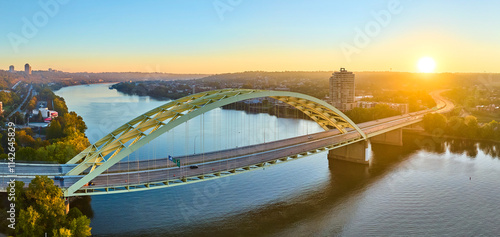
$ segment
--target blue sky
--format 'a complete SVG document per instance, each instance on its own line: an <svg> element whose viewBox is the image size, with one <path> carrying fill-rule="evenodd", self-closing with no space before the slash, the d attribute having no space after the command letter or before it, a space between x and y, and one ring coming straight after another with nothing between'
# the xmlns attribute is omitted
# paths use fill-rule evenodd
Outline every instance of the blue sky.
<svg viewBox="0 0 500 237"><path fill-rule="evenodd" d="M357 1L297 1L231 0L123 1L65 0L63 5L55 0L25 1L3 1L0 11L0 68L6 69L13 63L19 70L27 61L36 69L56 68L66 71L155 71L185 73L216 73L255 70L277 71L288 70L334 70L341 66L356 70L378 70L415 71L418 59L425 56L433 57L437 64L436 72L500 72L495 62L500 61L499 2L487 1L476 2L463 0L453 1L400 1L401 14L391 14L391 20L371 37L367 46L357 47L354 41L358 29L364 30L367 25L376 21L373 12L389 11L388 4L393 0ZM31 37L24 37L22 30L26 24L23 19L33 23L44 14L48 20L36 26L37 32ZM45 3L57 3L58 8L52 16L41 6ZM356 47L358 52L348 55L342 51L342 44ZM11 43L13 34L27 39L17 45ZM216 10L216 6L225 6L227 10L222 14Z"/></svg>

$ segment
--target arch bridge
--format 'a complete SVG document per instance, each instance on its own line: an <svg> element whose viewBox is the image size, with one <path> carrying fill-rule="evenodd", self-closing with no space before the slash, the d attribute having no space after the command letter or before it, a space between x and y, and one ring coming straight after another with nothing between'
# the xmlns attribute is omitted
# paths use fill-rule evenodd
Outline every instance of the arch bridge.
<svg viewBox="0 0 500 237"><path fill-rule="evenodd" d="M331 150L337 151L351 147L370 138L420 122L425 113L449 110L448 101L441 99L437 108L365 123L357 125L335 107L319 99L306 95L292 92L242 89L224 89L193 94L167 103L151 110L127 122L88 147L65 164L60 165L46 164L29 164L17 165L17 170L23 170L16 175L16 179L28 182L36 175L46 175L53 179L64 191L65 197L118 193L162 188L219 178L289 161L304 157L323 151ZM121 169L120 161L138 149L161 135L186 122L211 110L241 101L264 97L272 98L287 104L301 111L325 130L323 132L255 145L214 152L183 158L178 158L179 168L172 166L168 158L162 158L163 165L152 167L145 163L144 168L133 170ZM197 169L189 169L191 165L196 165ZM9 174L2 178L10 178ZM0 169L2 174L8 174ZM90 181L95 184L89 186Z"/></svg>

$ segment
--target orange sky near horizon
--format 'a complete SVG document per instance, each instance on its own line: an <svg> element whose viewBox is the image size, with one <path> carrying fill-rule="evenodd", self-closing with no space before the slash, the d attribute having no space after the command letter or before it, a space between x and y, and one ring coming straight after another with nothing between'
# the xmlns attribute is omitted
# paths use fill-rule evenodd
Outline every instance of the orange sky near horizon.
<svg viewBox="0 0 500 237"><path fill-rule="evenodd" d="M250 71L331 71L343 67L351 71L385 71L418 72L417 62L424 57L433 58L436 63L435 72L499 73L500 49L500 32L495 30L500 17L495 11L498 7L498 2L473 3L463 0L453 3L427 0L415 2L377 0L340 4L322 0L313 3L304 1L288 2L258 0L233 6L231 11L221 12L214 8L212 2L203 0L194 5L182 2L168 2L156 3L154 8L149 3L125 3L118 6L112 3L102 3L99 9L95 10L92 2L72 2L60 6L60 10L44 24L34 28L37 32L29 37L22 33L27 24L24 18L33 23L32 16L44 10L38 5L10 1L0 13L10 23L0 25L0 31L5 37L0 38L0 68L6 70L13 64L17 70L22 70L25 63L29 63L35 71L51 68L68 72L155 72L211 74ZM391 7L390 2L400 3Z"/></svg>

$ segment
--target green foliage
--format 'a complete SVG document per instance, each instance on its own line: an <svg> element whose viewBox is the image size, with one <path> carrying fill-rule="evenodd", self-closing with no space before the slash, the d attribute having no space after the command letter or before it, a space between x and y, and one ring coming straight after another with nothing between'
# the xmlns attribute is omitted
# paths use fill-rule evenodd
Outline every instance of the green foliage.
<svg viewBox="0 0 500 237"><path fill-rule="evenodd" d="M33 96L30 101L29 100L27 107L25 108L29 111L31 111L35 109L36 107L37 101L37 97L35 96Z"/></svg>
<svg viewBox="0 0 500 237"><path fill-rule="evenodd" d="M16 152L16 159L20 160L29 161L33 161L38 160L37 152L38 151L31 147L21 147L23 148L19 148Z"/></svg>
<svg viewBox="0 0 500 237"><path fill-rule="evenodd" d="M344 112L352 121L356 123L360 123L375 120L393 116L396 116L401 114L400 112L392 109L387 105L383 104L378 104L373 108L361 108L357 107L352 110Z"/></svg>
<svg viewBox="0 0 500 237"><path fill-rule="evenodd" d="M57 230L56 229L52 230L54 231L52 232L54 237L72 237L72 235L71 230L65 228L61 228Z"/></svg>
<svg viewBox="0 0 500 237"><path fill-rule="evenodd" d="M47 87L44 87L40 89L38 96L38 100L43 101L47 101L48 105L48 108L56 111L61 115L68 113L68 109L65 102L63 98L58 96L53 93L51 89Z"/></svg>
<svg viewBox="0 0 500 237"><path fill-rule="evenodd" d="M82 117L77 115L75 112L71 111L72 112L63 115L62 117L58 118L59 119L60 119L63 132L64 136L68 137L75 136L81 134L83 134L87 128L87 127Z"/></svg>
<svg viewBox="0 0 500 237"><path fill-rule="evenodd" d="M63 99L57 97L48 87L41 87L38 97L44 100L54 100L54 107L60 112L59 117L54 119L46 130L47 139L53 144L46 140L44 141L39 138L33 139L33 132L29 129L20 130L16 132L16 142L17 150L16 157L18 160L31 161L44 161L64 163L76 155L90 145L90 144L84 133L87 127L82 117L73 112L67 113L67 108ZM0 150L3 153L3 148L7 147L7 137L4 130L0 135L0 140L2 144ZM5 160L7 156L1 153L0 158Z"/></svg>
<svg viewBox="0 0 500 237"><path fill-rule="evenodd" d="M12 121L13 121L17 124L20 124L21 125L25 123L24 121L24 117L21 113L17 112L16 113L15 112L9 120Z"/></svg>
<svg viewBox="0 0 500 237"><path fill-rule="evenodd" d="M0 101L2 101L4 107L5 106L9 106L20 103L21 101L21 100L17 94L13 92L10 92L0 91Z"/></svg>
<svg viewBox="0 0 500 237"><path fill-rule="evenodd" d="M60 114L64 114L63 115L68 113L68 109L65 102L63 98L58 96L55 96L55 98L53 100L54 107L52 109L56 111Z"/></svg>
<svg viewBox="0 0 500 237"><path fill-rule="evenodd" d="M52 233L53 236L90 236L90 220L84 216L79 211L73 210L67 216L65 213L66 208L62 196L62 192L60 188L54 185L53 181L45 176L37 176L32 180L27 189L20 189L16 195L20 196L24 196L22 209L20 210L18 222L20 227L16 231L18 236L43 236L44 233Z"/></svg>
<svg viewBox="0 0 500 237"><path fill-rule="evenodd" d="M63 137L63 131L60 122L59 123L58 119L54 119L50 124L47 129L47 139L57 139Z"/></svg>
<svg viewBox="0 0 500 237"><path fill-rule="evenodd" d="M430 114L426 114L423 119L423 125L426 132L431 133L435 130L438 129L442 129L442 130L446 129L447 124L447 120L445 116L441 114L436 113L432 113Z"/></svg>
<svg viewBox="0 0 500 237"><path fill-rule="evenodd" d="M41 219L41 215L31 206L25 210L21 210L19 218L19 225L18 229L20 230L17 235L18 236L25 236L29 237L34 236L43 236L44 232L44 229L40 228L40 225L43 220Z"/></svg>
<svg viewBox="0 0 500 237"><path fill-rule="evenodd" d="M70 220L69 223L69 228L72 234L72 236L77 237L83 237L90 236L91 234L91 228L89 228L90 223L90 219L89 219L85 216L82 215L78 217Z"/></svg>
<svg viewBox="0 0 500 237"><path fill-rule="evenodd" d="M43 120L44 122L43 117L41 113L38 113L36 117L36 120L35 121L39 122L43 122Z"/></svg>
<svg viewBox="0 0 500 237"><path fill-rule="evenodd" d="M49 161L55 161L62 164L65 163L71 158L75 156L80 152L75 149L75 147L69 144L67 144L63 142L58 142L54 144L52 144L44 148L40 148L40 149L36 151L39 156L39 158Z"/></svg>
<svg viewBox="0 0 500 237"><path fill-rule="evenodd" d="M464 118L455 116L448 118L440 114L428 114L424 116L423 121L424 128L427 132L432 134L436 129L443 129L446 135L466 138L475 139L482 139L495 140L500 141L500 124L495 121L482 125L479 124L476 117L472 116L468 116Z"/></svg>

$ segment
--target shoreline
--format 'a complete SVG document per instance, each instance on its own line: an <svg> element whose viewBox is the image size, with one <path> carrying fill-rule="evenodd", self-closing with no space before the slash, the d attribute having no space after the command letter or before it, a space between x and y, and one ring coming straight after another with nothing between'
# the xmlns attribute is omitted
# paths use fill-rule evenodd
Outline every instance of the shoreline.
<svg viewBox="0 0 500 237"><path fill-rule="evenodd" d="M467 140L477 142L490 142L498 144L500 144L500 141L487 139L475 138L471 138L461 137L446 135L436 136L424 131L425 130L408 129L404 129L403 132L410 133L423 136L428 137L443 139L448 139L463 140Z"/></svg>

